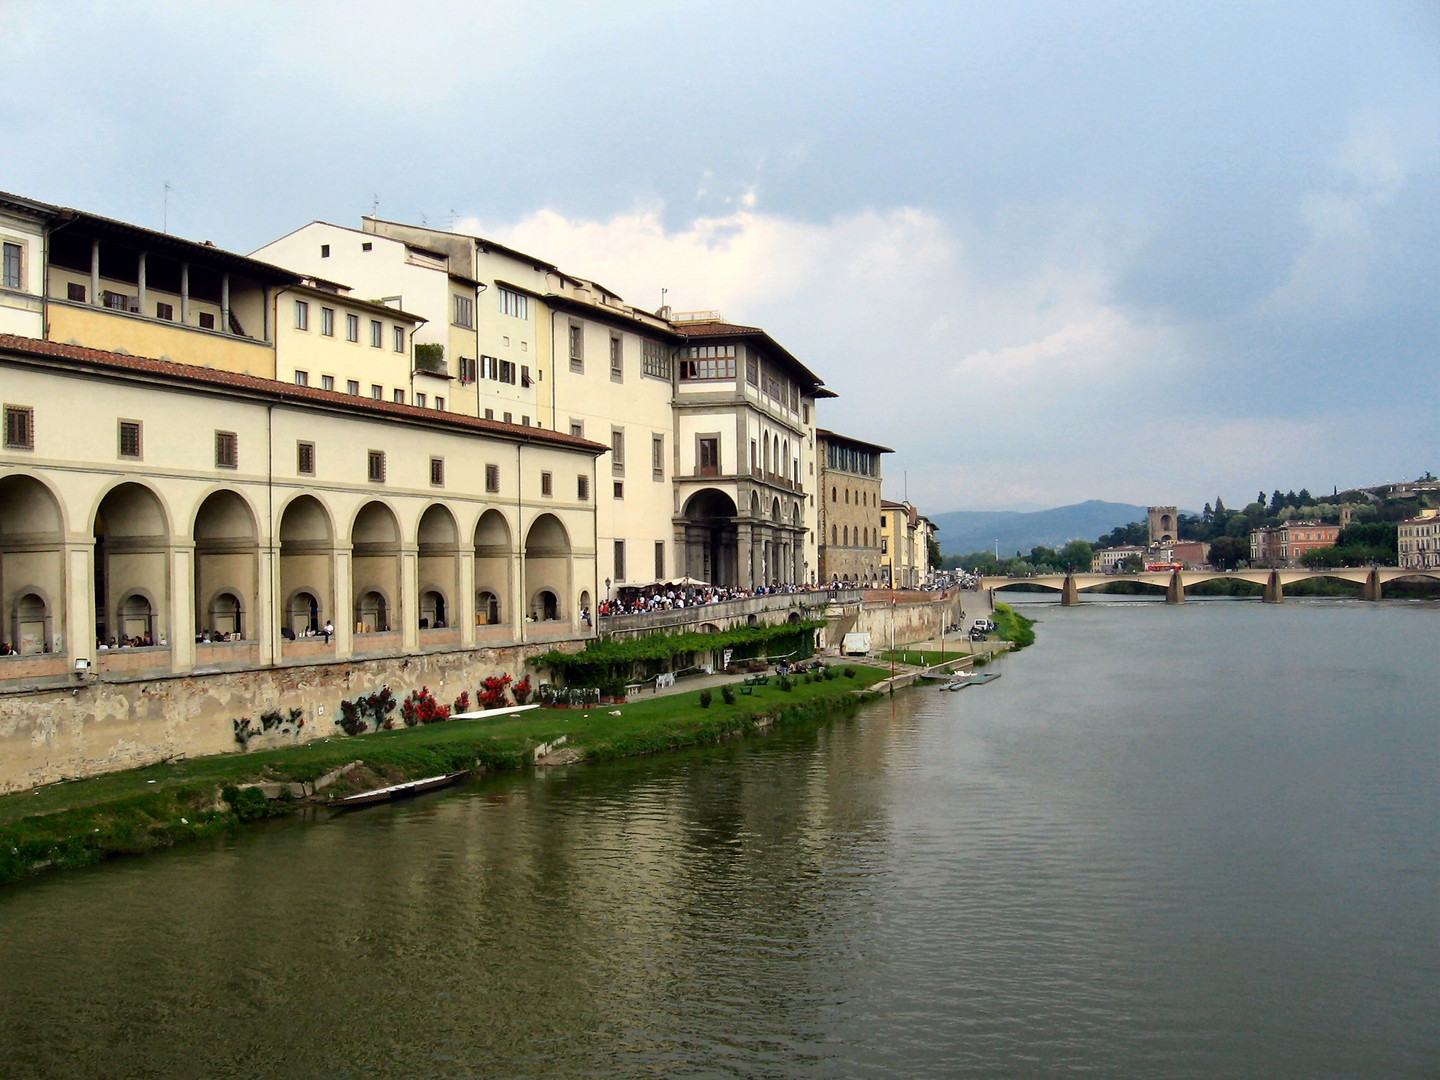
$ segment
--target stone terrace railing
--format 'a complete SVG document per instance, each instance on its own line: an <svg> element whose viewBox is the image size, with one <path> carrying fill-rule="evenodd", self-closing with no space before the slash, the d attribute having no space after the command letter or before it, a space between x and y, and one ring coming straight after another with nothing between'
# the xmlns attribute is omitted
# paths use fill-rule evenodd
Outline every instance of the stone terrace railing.
<svg viewBox="0 0 1440 1080"><path fill-rule="evenodd" d="M641 614L603 617L597 622L600 635L644 633L681 630L708 623L725 627L753 615L800 610L803 618L813 617L831 604L859 604L865 595L859 589L823 590L771 594L691 607L670 609Z"/></svg>

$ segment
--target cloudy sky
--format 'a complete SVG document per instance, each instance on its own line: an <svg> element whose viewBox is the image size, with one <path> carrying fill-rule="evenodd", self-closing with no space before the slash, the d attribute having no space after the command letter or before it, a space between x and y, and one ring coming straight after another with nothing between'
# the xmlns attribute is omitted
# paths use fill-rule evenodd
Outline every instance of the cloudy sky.
<svg viewBox="0 0 1440 1080"><path fill-rule="evenodd" d="M1197 507L1218 494L1234 505L1275 487L1319 490L1414 477L1440 465L1440 9L1432 0L1268 3L748 3L387 2L187 3L0 0L0 62L17 94L0 113L0 188L249 251L314 218L358 226L362 212L481 233L601 282L639 306L720 310L729 320L762 325L842 395L821 412L822 425L896 448L885 464L887 496L908 494L926 510L1036 508L1093 498Z"/></svg>

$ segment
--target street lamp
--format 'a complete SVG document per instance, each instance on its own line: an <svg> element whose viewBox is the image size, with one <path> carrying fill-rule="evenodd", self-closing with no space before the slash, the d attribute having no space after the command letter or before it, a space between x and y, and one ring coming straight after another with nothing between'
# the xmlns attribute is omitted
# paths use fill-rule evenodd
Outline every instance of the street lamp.
<svg viewBox="0 0 1440 1080"><path fill-rule="evenodd" d="M997 564L999 560L998 553L998 538L994 541L995 545L995 556Z"/></svg>
<svg viewBox="0 0 1440 1080"><path fill-rule="evenodd" d="M610 578L607 577L604 582L606 589L606 593L607 603L611 598L610 594L612 582Z"/></svg>

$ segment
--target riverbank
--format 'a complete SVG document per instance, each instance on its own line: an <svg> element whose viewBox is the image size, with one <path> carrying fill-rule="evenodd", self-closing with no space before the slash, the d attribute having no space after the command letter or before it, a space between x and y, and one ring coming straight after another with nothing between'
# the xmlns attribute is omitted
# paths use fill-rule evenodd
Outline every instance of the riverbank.
<svg viewBox="0 0 1440 1080"><path fill-rule="evenodd" d="M660 695L647 694L624 704L565 709L546 708L494 718L480 717L353 736L344 735L246 753L177 760L0 797L0 885L54 869L83 866L121 855L142 853L233 830L247 821L296 813L306 806L323 805L335 796L440 773L518 769L535 764L537 751L564 746L563 762L603 761L716 742L776 726L818 720L847 711L863 700L867 688L889 675L887 670L863 664L835 664L833 679L810 681L792 677L788 690L773 676L763 686L735 682ZM345 768L344 773L316 796L269 799L253 784L295 785L299 791ZM701 707L701 689L711 694L709 707Z"/></svg>

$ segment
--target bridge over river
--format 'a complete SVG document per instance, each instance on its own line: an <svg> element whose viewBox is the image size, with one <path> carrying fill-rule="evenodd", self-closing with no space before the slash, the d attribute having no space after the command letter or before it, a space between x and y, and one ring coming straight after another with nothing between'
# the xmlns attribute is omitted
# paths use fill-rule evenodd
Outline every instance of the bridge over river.
<svg viewBox="0 0 1440 1080"><path fill-rule="evenodd" d="M1182 603L1187 588L1211 580L1240 580L1263 586L1263 600L1268 603L1282 602L1286 585L1313 579L1342 580L1358 584L1362 600L1380 600L1385 584L1401 579L1426 578L1440 582L1440 569L1409 569L1394 567L1361 567L1321 569L1253 569L1229 571L1200 570L1148 571L1124 574L1084 573L1057 573L1020 577L988 577L981 580L980 587L994 592L1017 586L1034 586L1059 592L1062 606L1078 604L1080 592L1123 581L1147 583L1165 589L1166 603Z"/></svg>

